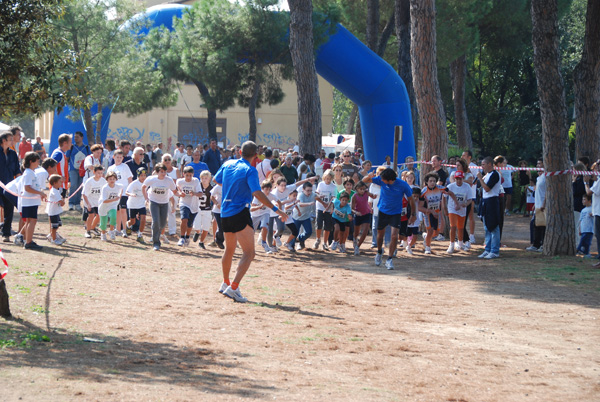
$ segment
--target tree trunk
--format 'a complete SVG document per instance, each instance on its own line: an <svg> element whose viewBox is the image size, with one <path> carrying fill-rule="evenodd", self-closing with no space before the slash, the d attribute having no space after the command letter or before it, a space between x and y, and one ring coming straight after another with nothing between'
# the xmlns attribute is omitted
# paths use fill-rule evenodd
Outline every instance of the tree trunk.
<svg viewBox="0 0 600 402"><path fill-rule="evenodd" d="M411 61L411 43L410 10L410 0L396 0L395 5L395 26L397 39L399 44L398 55L398 73L405 85L408 93L409 99L411 105L413 132L415 147L418 147L419 121L418 112L413 83Z"/></svg>
<svg viewBox="0 0 600 402"><path fill-rule="evenodd" d="M0 316L5 318L9 318L12 317L10 310L9 303L9 296L7 292L6 287L5 280L0 280Z"/></svg>
<svg viewBox="0 0 600 402"><path fill-rule="evenodd" d="M249 114L249 140L255 142L256 142L257 129L256 110L256 105L258 100L259 92L261 84L260 79L257 74L255 79L253 91L252 96L249 102L248 112Z"/></svg>
<svg viewBox="0 0 600 402"><path fill-rule="evenodd" d="M98 103L98 110L96 122L95 139L95 144L102 144L101 140L102 122L103 117L102 113L103 105L100 103ZM87 144L91 147L92 144Z"/></svg>
<svg viewBox="0 0 600 402"><path fill-rule="evenodd" d="M456 127L458 143L459 148L464 149L472 149L472 139L468 119L465 101L465 96L466 74L467 70L466 61L466 56L462 55L452 62L450 64L450 72L452 84L453 99L456 121Z"/></svg>
<svg viewBox="0 0 600 402"><path fill-rule="evenodd" d="M379 7L379 0L367 0L367 13L366 36L367 46L376 53L377 49L378 39L379 33L379 22L380 18Z"/></svg>
<svg viewBox="0 0 600 402"><path fill-rule="evenodd" d="M570 169L568 145L568 127L564 85L560 70L557 0L532 0L531 6L532 24L532 38L534 53L534 61L542 122L543 156L545 169L550 172ZM575 249L572 180L570 174L546 177L546 231L543 250L544 255L574 255Z"/></svg>
<svg viewBox="0 0 600 402"><path fill-rule="evenodd" d="M362 140L362 128L360 122L360 115L357 115L357 121L355 133L355 151L359 148L363 149Z"/></svg>
<svg viewBox="0 0 600 402"><path fill-rule="evenodd" d="M586 27L582 57L574 70L574 81L576 124L576 157L588 156L591 161L596 161L600 156L600 31L600 1L588 0L586 19Z"/></svg>
<svg viewBox="0 0 600 402"><path fill-rule="evenodd" d="M95 143L95 138L92 119L92 115L90 107L86 106L85 105L83 112L84 117L83 115L84 120L83 122L85 127L88 143L90 145Z"/></svg>
<svg viewBox="0 0 600 402"><path fill-rule="evenodd" d="M314 60L314 48L312 14L313 9L312 0L289 0L290 16L290 49L293 65L298 97L298 116L299 144L301 153L317 154L321 146L322 127L321 118L321 108L317 75Z"/></svg>
<svg viewBox="0 0 600 402"><path fill-rule="evenodd" d="M438 155L443 159L447 159L447 149L448 137L445 116L437 74L436 49L435 0L410 0L411 33L411 51L412 73L416 98L423 135L421 159L430 160L433 155ZM425 173L431 170L430 165L423 165L421 170Z"/></svg>
<svg viewBox="0 0 600 402"><path fill-rule="evenodd" d="M204 102L206 106L208 115L207 119L208 135L209 139L213 139L217 140L216 123L216 115L217 111L209 105L213 104L212 103L212 99L208 89L204 83L197 80L193 80L193 82L199 90L201 97Z"/></svg>
<svg viewBox="0 0 600 402"><path fill-rule="evenodd" d="M353 108L352 109L347 123L346 134L351 134L355 133L355 125L358 114L358 106L355 104L353 104Z"/></svg>
<svg viewBox="0 0 600 402"><path fill-rule="evenodd" d="M376 52L379 56L383 58L389 39L395 27L395 12L390 15L390 16L386 24L378 41Z"/></svg>

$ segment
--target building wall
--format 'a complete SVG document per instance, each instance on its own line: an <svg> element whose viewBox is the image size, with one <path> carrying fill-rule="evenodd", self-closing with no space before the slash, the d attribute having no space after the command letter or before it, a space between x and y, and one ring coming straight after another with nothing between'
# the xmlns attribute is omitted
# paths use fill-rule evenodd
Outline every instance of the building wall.
<svg viewBox="0 0 600 402"><path fill-rule="evenodd" d="M138 141L155 144L162 141L170 150L176 142L195 145L207 143L206 131L199 129L192 133L188 132L182 133L179 129L179 118L193 119L200 126L201 120L207 118L206 109L200 107L201 101L197 88L193 85L180 84L181 93L176 106L166 109L156 109L135 117L129 117L125 114L113 114L110 121L107 138L118 140L126 139L133 142ZM298 130L297 97L295 83L285 81L283 90L286 95L282 103L274 106L264 106L256 111L257 123L257 143L280 149L292 147L298 139ZM241 143L248 139L249 123L247 109L235 106L221 113L217 113L217 119L226 119L224 145L229 146ZM323 136L332 131L333 108L333 87L323 79L319 78L322 113ZM218 133L219 141L223 140L221 133Z"/></svg>

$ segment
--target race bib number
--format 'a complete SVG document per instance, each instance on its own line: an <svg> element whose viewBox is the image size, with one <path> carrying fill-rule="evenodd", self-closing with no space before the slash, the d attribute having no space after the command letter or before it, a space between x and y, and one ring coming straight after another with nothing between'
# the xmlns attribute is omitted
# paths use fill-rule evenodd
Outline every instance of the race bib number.
<svg viewBox="0 0 600 402"><path fill-rule="evenodd" d="M154 194L159 195L165 195L166 193L166 189L162 187L154 187L153 190Z"/></svg>
<svg viewBox="0 0 600 402"><path fill-rule="evenodd" d="M199 198L201 204L202 202L203 206L205 204L207 200L207 196L204 194L202 194Z"/></svg>
<svg viewBox="0 0 600 402"><path fill-rule="evenodd" d="M463 203L465 200L465 196L461 194L455 194L456 198L458 202L459 203Z"/></svg>
<svg viewBox="0 0 600 402"><path fill-rule="evenodd" d="M333 213L338 217L341 219L345 219L346 215L345 213L336 209L334 209Z"/></svg>
<svg viewBox="0 0 600 402"><path fill-rule="evenodd" d="M404 216L408 215L407 214L407 207L403 207L401 215Z"/></svg>
<svg viewBox="0 0 600 402"><path fill-rule="evenodd" d="M326 203L328 203L330 199L329 195L322 195L321 197L323 202Z"/></svg>
<svg viewBox="0 0 600 402"><path fill-rule="evenodd" d="M91 190L91 194L95 195L99 195L101 193L101 189L99 188L92 188Z"/></svg>
<svg viewBox="0 0 600 402"><path fill-rule="evenodd" d="M439 200L437 201L432 201L428 202L428 209L431 210L439 210L440 208L440 202Z"/></svg>
<svg viewBox="0 0 600 402"><path fill-rule="evenodd" d="M111 200L119 198L118 197L118 193L110 193L109 195L109 199Z"/></svg>

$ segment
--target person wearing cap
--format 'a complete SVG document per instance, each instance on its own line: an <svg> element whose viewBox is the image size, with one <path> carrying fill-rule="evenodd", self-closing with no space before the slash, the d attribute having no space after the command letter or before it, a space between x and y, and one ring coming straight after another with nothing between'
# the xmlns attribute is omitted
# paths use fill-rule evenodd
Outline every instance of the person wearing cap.
<svg viewBox="0 0 600 402"><path fill-rule="evenodd" d="M247 302L240 292L239 285L255 256L254 229L249 207L253 196L277 214L284 223L287 219L287 215L274 206L261 189L256 168L251 166L251 162L257 155L257 145L251 141L246 141L242 146L242 158L238 160L231 160L222 165L215 176L215 182L222 185L221 219L225 240L225 250L222 260L223 283L218 291L238 302ZM238 242L242 250L242 256L238 264L235 277L231 282L229 278L233 258Z"/></svg>
<svg viewBox="0 0 600 402"><path fill-rule="evenodd" d="M470 185L464 182L465 173L458 170L454 174L454 182L448 185L448 189L455 197L451 197L447 193L446 212L449 218L450 226L450 244L447 253L451 254L462 249L467 252L468 249L463 242L464 236L465 219L467 214L467 206L471 204L474 197L473 191ZM458 236L458 244L453 240Z"/></svg>

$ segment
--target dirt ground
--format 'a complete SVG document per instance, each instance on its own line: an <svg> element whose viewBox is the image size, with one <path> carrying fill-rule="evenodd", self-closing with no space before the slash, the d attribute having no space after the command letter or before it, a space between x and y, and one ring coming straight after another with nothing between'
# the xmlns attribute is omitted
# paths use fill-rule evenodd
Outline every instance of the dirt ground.
<svg viewBox="0 0 600 402"><path fill-rule="evenodd" d="M213 247L203 252L196 245L183 249L172 243L156 253L128 238L102 244L98 239L86 239L74 212L63 215L65 246L51 246L39 235L36 241L46 246L44 252L27 252L11 244L1 244L11 269L6 281L14 320L0 320L0 399L6 401L80 400L85 401L135 401L258 400L373 401L600 401L600 270L591 269L592 262L579 258L550 258L523 250L528 246L528 220L521 217L507 218L500 260L479 261L482 236L478 223L478 246L468 253L446 256L447 241L434 243L434 256L424 257L421 245L414 257L401 256L393 272L373 265L373 252L364 245L361 257L312 250L268 256L259 251L240 289L252 302L240 305L219 294L221 251ZM45 233L47 223L41 222L39 233Z"/></svg>

